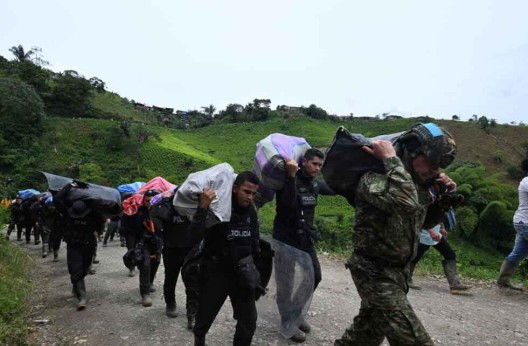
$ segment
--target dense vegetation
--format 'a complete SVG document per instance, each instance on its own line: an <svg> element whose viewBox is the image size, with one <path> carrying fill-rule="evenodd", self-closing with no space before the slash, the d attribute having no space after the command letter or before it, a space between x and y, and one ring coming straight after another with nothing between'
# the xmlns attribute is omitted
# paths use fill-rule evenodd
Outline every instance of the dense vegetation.
<svg viewBox="0 0 528 346"><path fill-rule="evenodd" d="M217 112L212 104L201 109L174 113L171 109L146 106L105 90L105 83L97 77L87 79L75 71L55 72L48 70L38 48L27 51L20 46L11 49L16 59L10 61L0 56L0 197L13 197L18 189L33 188L45 191L46 185L40 170L110 186L162 176L176 184L182 183L188 174L221 162L228 162L238 171L252 168L256 143L268 135L277 132L306 138L312 146L322 148L329 147L338 126L344 126L352 132L361 133L369 137L403 131L418 121L431 121L428 117L413 119L385 120L379 117L366 121L351 117L339 118L314 105L303 107L278 106L276 110L270 110L270 99L255 99L246 105L232 104ZM461 265L461 273L486 278L495 277L504 254L511 249L514 234L511 222L513 213L517 207L517 185L522 175L518 167L520 160L528 148L528 127L499 125L494 120L475 116L465 123L453 116L451 121L434 120L451 131L457 141L459 152L456 162L446 171L458 182L460 192L466 197L464 203L457 211L458 224L452 237ZM323 237L318 244L320 250L344 253L351 247L350 233L354 220L354 211L342 197L321 197L317 211L316 224ZM12 312L20 308L23 296L20 254L2 241L0 254L11 254L0 258L0 272L3 280L13 274L11 285L0 286L0 297L16 297L14 306L1 299L2 323L20 318ZM260 215L263 232L270 232L274 211L273 201L262 209ZM441 271L438 255L430 250L418 270ZM528 270L525 263L520 271L526 281Z"/></svg>

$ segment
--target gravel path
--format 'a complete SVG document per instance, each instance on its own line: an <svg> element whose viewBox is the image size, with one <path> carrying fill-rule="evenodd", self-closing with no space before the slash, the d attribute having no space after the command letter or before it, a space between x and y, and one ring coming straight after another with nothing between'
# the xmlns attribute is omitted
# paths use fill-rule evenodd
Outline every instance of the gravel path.
<svg viewBox="0 0 528 346"><path fill-rule="evenodd" d="M129 278L121 259L126 249L119 246L119 242L114 241L104 248L100 246L98 250L100 263L95 266L97 273L86 278L88 305L87 310L76 312L76 299L71 296L71 286L66 265L64 243L57 263L52 262L52 258L41 259L39 246L17 243L33 257L35 270L31 274L36 289L31 302L32 310L30 320L49 320L43 323L33 323L31 341L35 345L193 345L193 335L186 327L184 290L180 279L177 286L178 318L170 319L165 316L162 288L164 268L161 264L155 283L157 290L153 295L153 306L149 308L141 307L138 286L138 277ZM450 295L444 278L418 277L414 280L424 288L419 291L411 291L408 298L437 345L528 345L528 333L526 326L528 303L528 294L500 290L491 283L474 281L473 296L456 296ZM322 255L321 259L323 279L314 297L308 319L313 329L304 345L332 345L335 338L341 335L358 311L360 300L348 272L341 261L332 260ZM257 331L253 340L253 345L285 345L294 344L277 335L277 313L274 301L274 284L272 280L269 293L257 302L259 315ZM232 344L235 324L230 304L226 302L207 337L207 342L211 346Z"/></svg>

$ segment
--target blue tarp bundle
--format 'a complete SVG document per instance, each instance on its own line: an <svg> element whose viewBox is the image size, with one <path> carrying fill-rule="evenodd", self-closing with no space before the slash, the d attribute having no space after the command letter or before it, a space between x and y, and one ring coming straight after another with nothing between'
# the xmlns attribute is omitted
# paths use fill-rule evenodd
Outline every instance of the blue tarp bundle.
<svg viewBox="0 0 528 346"><path fill-rule="evenodd" d="M18 192L18 195L23 199L25 199L37 196L41 194L39 191L32 189L27 189L23 190L19 190Z"/></svg>
<svg viewBox="0 0 528 346"><path fill-rule="evenodd" d="M117 187L117 190L121 193L134 193L146 183L144 182L133 182L135 183L124 184Z"/></svg>

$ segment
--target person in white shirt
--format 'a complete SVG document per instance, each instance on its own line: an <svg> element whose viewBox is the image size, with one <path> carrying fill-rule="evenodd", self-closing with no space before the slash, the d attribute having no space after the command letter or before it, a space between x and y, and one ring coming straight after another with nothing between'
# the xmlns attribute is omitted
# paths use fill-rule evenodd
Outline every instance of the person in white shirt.
<svg viewBox="0 0 528 346"><path fill-rule="evenodd" d="M527 155L521 163L521 167L525 175L519 185L518 191L519 195L519 205L514 215L513 222L514 228L516 232L516 236L514 246L510 254L505 259L502 264L499 276L497 283L499 287L517 290L523 290L522 287L512 284L510 281L519 266L520 262L528 257L528 175L528 152Z"/></svg>

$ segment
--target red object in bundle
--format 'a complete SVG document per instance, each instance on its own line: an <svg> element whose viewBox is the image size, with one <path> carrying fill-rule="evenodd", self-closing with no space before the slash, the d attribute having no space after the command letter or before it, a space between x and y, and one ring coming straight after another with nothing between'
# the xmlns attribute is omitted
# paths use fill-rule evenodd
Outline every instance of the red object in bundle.
<svg viewBox="0 0 528 346"><path fill-rule="evenodd" d="M136 214L139 208L143 203L144 193L149 190L155 190L160 193L168 191L173 189L177 186L160 177L155 177L149 181L139 189L136 192L136 193L122 202L123 211L125 214L130 216Z"/></svg>

